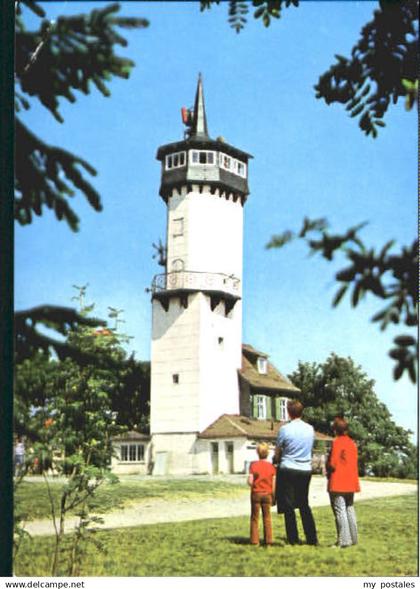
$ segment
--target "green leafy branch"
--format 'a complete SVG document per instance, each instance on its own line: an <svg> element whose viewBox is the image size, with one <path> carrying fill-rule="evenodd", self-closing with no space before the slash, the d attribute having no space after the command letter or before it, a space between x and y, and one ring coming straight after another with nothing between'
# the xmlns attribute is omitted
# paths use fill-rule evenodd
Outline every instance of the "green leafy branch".
<svg viewBox="0 0 420 589"><path fill-rule="evenodd" d="M149 26L146 19L116 16L120 6L114 3L86 14L58 18L55 22L45 19L45 11L33 0L23 0L17 4L15 67L15 111L29 110L32 98L37 98L61 124L64 120L59 110L59 99L64 98L73 104L76 100L76 91L88 95L93 84L106 98L110 93L107 83L115 77L128 78L134 65L132 60L116 55L114 46L127 46L127 40L117 32L117 28L143 28ZM83 171L96 176L96 170L85 160L63 149L48 145L29 131L18 118L16 124L15 217L20 224L32 223L32 214L41 215L45 207L53 209L58 220L65 220L73 231L78 231L79 219L68 201L78 191L84 194L92 208L97 211L102 210L99 194L84 177ZM21 3L33 11L38 17L43 18L38 30L30 31L26 29L22 16Z"/></svg>
<svg viewBox="0 0 420 589"><path fill-rule="evenodd" d="M66 220L69 226L73 231L77 231L79 227L79 218L69 204L67 198L74 197L76 189L80 191L86 196L87 200L94 210L101 211L102 206L98 192L86 181L81 172L80 167L92 175L96 175L96 170L86 161L61 148L50 146L43 142L26 127L20 120L16 117L15 133L17 152L15 174L15 219L22 225L31 224L33 214L41 216L45 207L53 210L58 220Z"/></svg>
<svg viewBox="0 0 420 589"><path fill-rule="evenodd" d="M337 102L343 104L351 117L358 117L360 128L365 134L377 138L378 128L385 126L383 118L391 102L395 104L400 97L406 97L406 108L410 110L415 102L418 71L418 3L414 0L405 0L398 2L388 0L380 2L380 9L375 11L373 20L362 28L360 41L353 47L350 59L340 55L335 55L337 62L327 72L321 75L315 89L317 98L323 98L327 104Z"/></svg>
<svg viewBox="0 0 420 589"><path fill-rule="evenodd" d="M71 308L49 305L43 305L27 310L15 312L15 348L16 362L19 363L41 351L47 354L52 350L62 359L69 357L83 364L92 360L92 354L85 353L63 341L51 337L39 331L37 327L42 326L54 330L59 334L66 336L74 329L79 326L96 327L107 323L102 320L84 316Z"/></svg>
<svg viewBox="0 0 420 589"><path fill-rule="evenodd" d="M273 236L266 248L280 248L297 238L303 239L309 248L311 254L319 254L330 262L336 254L340 254L351 264L336 273L335 278L341 284L334 297L332 305L336 307L348 293L353 308L357 306L368 293L387 302L387 305L372 317L372 321L380 323L381 330L385 330L390 324L403 324L409 328L413 328L417 325L418 313L418 240L414 241L411 246L403 246L399 254L389 253L395 241L388 241L378 253L373 249L367 249L357 233L366 225L363 223L351 228L342 234L330 234L327 219L318 219L312 220L305 218L301 230L296 233L289 231ZM406 372L413 383L417 378L418 346L416 339L410 335L402 335L394 339L395 347L388 353L396 362L393 377L397 380Z"/></svg>
<svg viewBox="0 0 420 589"><path fill-rule="evenodd" d="M143 28L148 26L148 21L144 19L114 16L119 9L119 4L111 4L101 9L95 9L91 13L67 17L60 17L54 22L43 20L38 31L27 31L21 26L16 32L16 79L24 93L37 97L59 122L64 122L59 110L58 97L62 96L72 103L76 101L73 89L88 95L89 87L92 82L104 96L110 96L110 90L105 84L115 76L127 79L134 64L132 60L118 56L114 52L114 45L126 46L128 41L116 32L116 27L131 28ZM28 66L34 53L42 42L42 48L37 59L33 61L29 69Z"/></svg>
<svg viewBox="0 0 420 589"><path fill-rule="evenodd" d="M254 19L260 19L266 28L269 26L272 18L280 19L282 8L287 8L291 6L299 6L299 0L252 0L252 5L255 9L254 14ZM247 22L246 16L249 11L248 2L243 0L230 0L228 10L228 21L231 27L238 33L243 29ZM210 8L214 3L219 4L221 0L201 0L200 5L201 12Z"/></svg>

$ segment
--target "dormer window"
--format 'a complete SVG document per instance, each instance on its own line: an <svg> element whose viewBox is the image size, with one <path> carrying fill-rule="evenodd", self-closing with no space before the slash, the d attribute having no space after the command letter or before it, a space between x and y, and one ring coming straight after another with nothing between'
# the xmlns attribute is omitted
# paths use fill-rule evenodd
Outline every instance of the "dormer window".
<svg viewBox="0 0 420 589"><path fill-rule="evenodd" d="M185 166L186 164L186 153L184 150L183 152L179 152L172 154L166 156L165 163L165 168L168 170Z"/></svg>
<svg viewBox="0 0 420 589"><path fill-rule="evenodd" d="M258 357L257 362L257 368L259 373L262 374L267 374L267 359L263 357Z"/></svg>

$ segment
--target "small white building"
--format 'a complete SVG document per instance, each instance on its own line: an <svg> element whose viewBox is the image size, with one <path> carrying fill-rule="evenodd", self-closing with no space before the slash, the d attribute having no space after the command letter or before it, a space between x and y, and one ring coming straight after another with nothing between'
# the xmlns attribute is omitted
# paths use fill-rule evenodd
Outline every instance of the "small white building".
<svg viewBox="0 0 420 589"><path fill-rule="evenodd" d="M182 109L187 130L182 140L158 148L157 158L161 163L161 184L159 193L166 205L167 223L165 272L154 277L152 286L151 392L150 438L131 432L124 438L115 439L117 458L112 459L114 472L139 472L164 474L241 473L255 457L255 442L262 440L274 443L279 427L286 419L286 403L288 398L297 396L300 392L269 363L267 355L247 345L242 346L242 295L243 209L248 196L248 165L251 155L227 143L221 138L211 139L208 133L202 82L200 75L193 110Z"/></svg>
<svg viewBox="0 0 420 589"><path fill-rule="evenodd" d="M111 459L111 467L113 472L118 475L123 474L142 474L140 475L150 474L151 460L151 449L150 436L145 434L133 431L128 432L113 438L113 455Z"/></svg>

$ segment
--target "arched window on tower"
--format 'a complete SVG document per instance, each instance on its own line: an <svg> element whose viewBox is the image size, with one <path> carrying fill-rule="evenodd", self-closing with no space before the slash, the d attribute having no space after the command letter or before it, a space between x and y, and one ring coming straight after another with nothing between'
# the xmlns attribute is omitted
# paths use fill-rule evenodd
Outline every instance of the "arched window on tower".
<svg viewBox="0 0 420 589"><path fill-rule="evenodd" d="M171 267L171 271L174 272L179 272L183 270L184 270L184 262L181 258L177 258L172 261Z"/></svg>

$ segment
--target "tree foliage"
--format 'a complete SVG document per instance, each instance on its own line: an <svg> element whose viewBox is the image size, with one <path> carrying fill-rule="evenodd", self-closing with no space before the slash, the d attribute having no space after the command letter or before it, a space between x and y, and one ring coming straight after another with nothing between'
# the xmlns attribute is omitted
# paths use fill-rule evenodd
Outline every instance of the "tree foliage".
<svg viewBox="0 0 420 589"><path fill-rule="evenodd" d="M320 76L315 88L317 98L324 99L327 104L337 103L343 104L351 117L358 118L360 128L367 135L377 137L379 127L385 126L383 118L390 104L397 102L400 97L405 97L406 109L410 110L417 101L418 93L418 2L414 0L379 0L378 7L375 11L372 20L363 27L360 39L352 49L350 58L336 54L336 63L331 66L329 70ZM283 9L299 5L298 0L253 0L254 17L261 20L265 27L269 27L273 19L280 19ZM229 0L228 21L231 27L239 33L247 23L248 4L240 0ZM201 0L201 10L209 9L213 3L219 4L219 0Z"/></svg>
<svg viewBox="0 0 420 589"><path fill-rule="evenodd" d="M79 350L79 355L92 360L82 364L67 356L62 360L53 358L44 352L39 352L17 365L14 415L16 432L25 437L27 449L27 467L43 475L51 501L51 513L55 530L55 546L51 563L51 574L55 577L59 571L71 576L78 573L78 565L85 542L90 541L97 543L92 525L99 521L89 513L89 499L105 481L116 482L116 478L111 473L112 437L132 427L147 427L149 392L148 367L128 356L121 344L128 340L113 327L95 328L86 323L72 325L66 337L69 348ZM79 517L69 554L61 550L66 519L70 511ZM57 507L49 490L49 480L45 473L49 471L67 478ZM82 308L79 315L88 317L94 308L90 305ZM17 542L22 534L22 526L18 525ZM115 319L115 309L111 308L111 316Z"/></svg>
<svg viewBox="0 0 420 589"><path fill-rule="evenodd" d="M299 6L299 0L252 0L251 4L255 8L254 15L255 20L260 18L265 27L269 26L272 18L278 19L281 18L282 10L291 6ZM230 0L228 10L228 21L231 27L238 33L243 29L247 22L247 15L249 11L248 5L249 3L243 0ZM221 0L201 0L200 5L201 11L211 8L211 4L219 4Z"/></svg>
<svg viewBox="0 0 420 589"><path fill-rule="evenodd" d="M305 407L305 419L309 421L317 431L333 436L332 421L337 415L348 419L351 435L358 442L360 471L362 475L389 476L417 478L417 464L416 449L409 438L411 432L395 424L386 406L378 398L374 390L374 383L351 358L343 358L332 353L324 363L299 363L298 367L289 377L295 386L299 387L303 393L301 399Z"/></svg>
<svg viewBox="0 0 420 589"><path fill-rule="evenodd" d="M47 208L53 210L57 219L66 221L71 230L78 231L79 219L70 201L78 193L83 195L95 211L103 210L100 196L85 175L97 175L94 167L81 157L58 146L51 146L31 131L18 116L20 111L29 109L34 100L39 101L59 123L64 123L60 111L60 100L65 99L74 104L78 92L88 95L92 87L96 87L105 97L111 96L108 83L115 77L127 79L134 64L132 60L116 55L115 46L127 46L127 40L119 34L118 29L142 28L149 25L146 19L118 16L119 5L113 3L89 13L66 17L60 16L56 21L48 20L44 10L35 0L16 0L15 57L15 152L15 220L23 225L31 223L34 215L42 216ZM102 321L81 316L71 308L44 305L17 313L15 330L17 362L29 357L35 352L53 349L60 359L68 356L81 362L92 360L89 354L73 348L68 340L63 343L56 335L66 335L78 325L102 325ZM40 20L37 30L28 30L24 17L32 11ZM55 337L46 334L41 326L55 330Z"/></svg>
<svg viewBox="0 0 420 589"><path fill-rule="evenodd" d="M373 248L368 249L359 237L359 231L364 227L364 223L351 228L341 235L331 233L326 219L312 220L305 218L301 230L297 232L288 231L272 237L266 248L280 248L296 238L304 240L311 254L319 254L330 262L336 255L344 258L348 265L336 273L335 278L340 286L333 299L333 306L337 306L348 293L353 308L357 306L368 293L386 303L384 307L372 317L372 321L379 323L382 331L392 324L401 324L412 330L417 327L418 307L418 241L416 240L409 246L402 247L399 253L392 253L393 241L389 241L378 252ZM397 381L403 374L407 373L412 382L417 382L418 345L415 336L410 334L403 334L394 339L395 347L388 353L395 362L394 377Z"/></svg>
<svg viewBox="0 0 420 589"><path fill-rule="evenodd" d="M114 77L128 78L134 64L132 60L116 55L115 45L127 46L126 40L117 32L117 28L145 27L149 23L143 19L115 16L119 9L118 4L111 4L86 14L58 18L55 22L45 19L45 12L36 2L21 0L17 5L15 78L16 82L15 105L17 114L21 109L30 109L31 99L36 99L62 124L63 118L59 110L61 97L72 103L76 102L76 92L88 94L93 84L105 97L111 95L107 83ZM16 117L15 217L20 224L32 223L33 214L41 215L46 207L54 210L57 220L65 220L73 231L78 229L79 219L68 200L78 191L85 195L90 205L98 212L102 207L99 195L82 173L96 174L95 168L83 159L59 147L48 145L32 132ZM21 3L32 10L42 20L37 30L27 30L22 14Z"/></svg>
<svg viewBox="0 0 420 589"><path fill-rule="evenodd" d="M72 311L78 317L83 318L82 322L76 321L69 326L60 345L65 351L62 358L52 356L49 347L39 350L32 348L32 354L20 357L16 365L14 427L16 433L34 442L38 441L43 421L49 410L49 405L58 403L57 397L61 397L68 388L68 383L86 375L102 382L109 396L110 408L114 415L116 424L133 429L146 431L148 426L150 390L150 363L137 361L133 355L128 355L122 344L128 343L129 338L120 333L118 327L107 327L105 320L100 323L106 327L97 327L97 320L90 317L95 305L83 305L79 313ZM86 287L74 287L79 289L79 300L85 300L80 291ZM112 306L109 314L111 318L115 318ZM27 351L26 344L23 349Z"/></svg>
<svg viewBox="0 0 420 589"><path fill-rule="evenodd" d="M352 49L350 59L336 54L337 63L321 76L315 88L317 98L323 98L327 104L336 103L343 104L351 117L358 117L360 129L367 135L377 136L379 126L384 126L383 117L391 103L396 103L400 97L408 97L406 105L409 109L414 103L412 96L418 73L418 2L414 0L395 1L381 0L379 9L374 12L373 20L363 27L360 40Z"/></svg>

